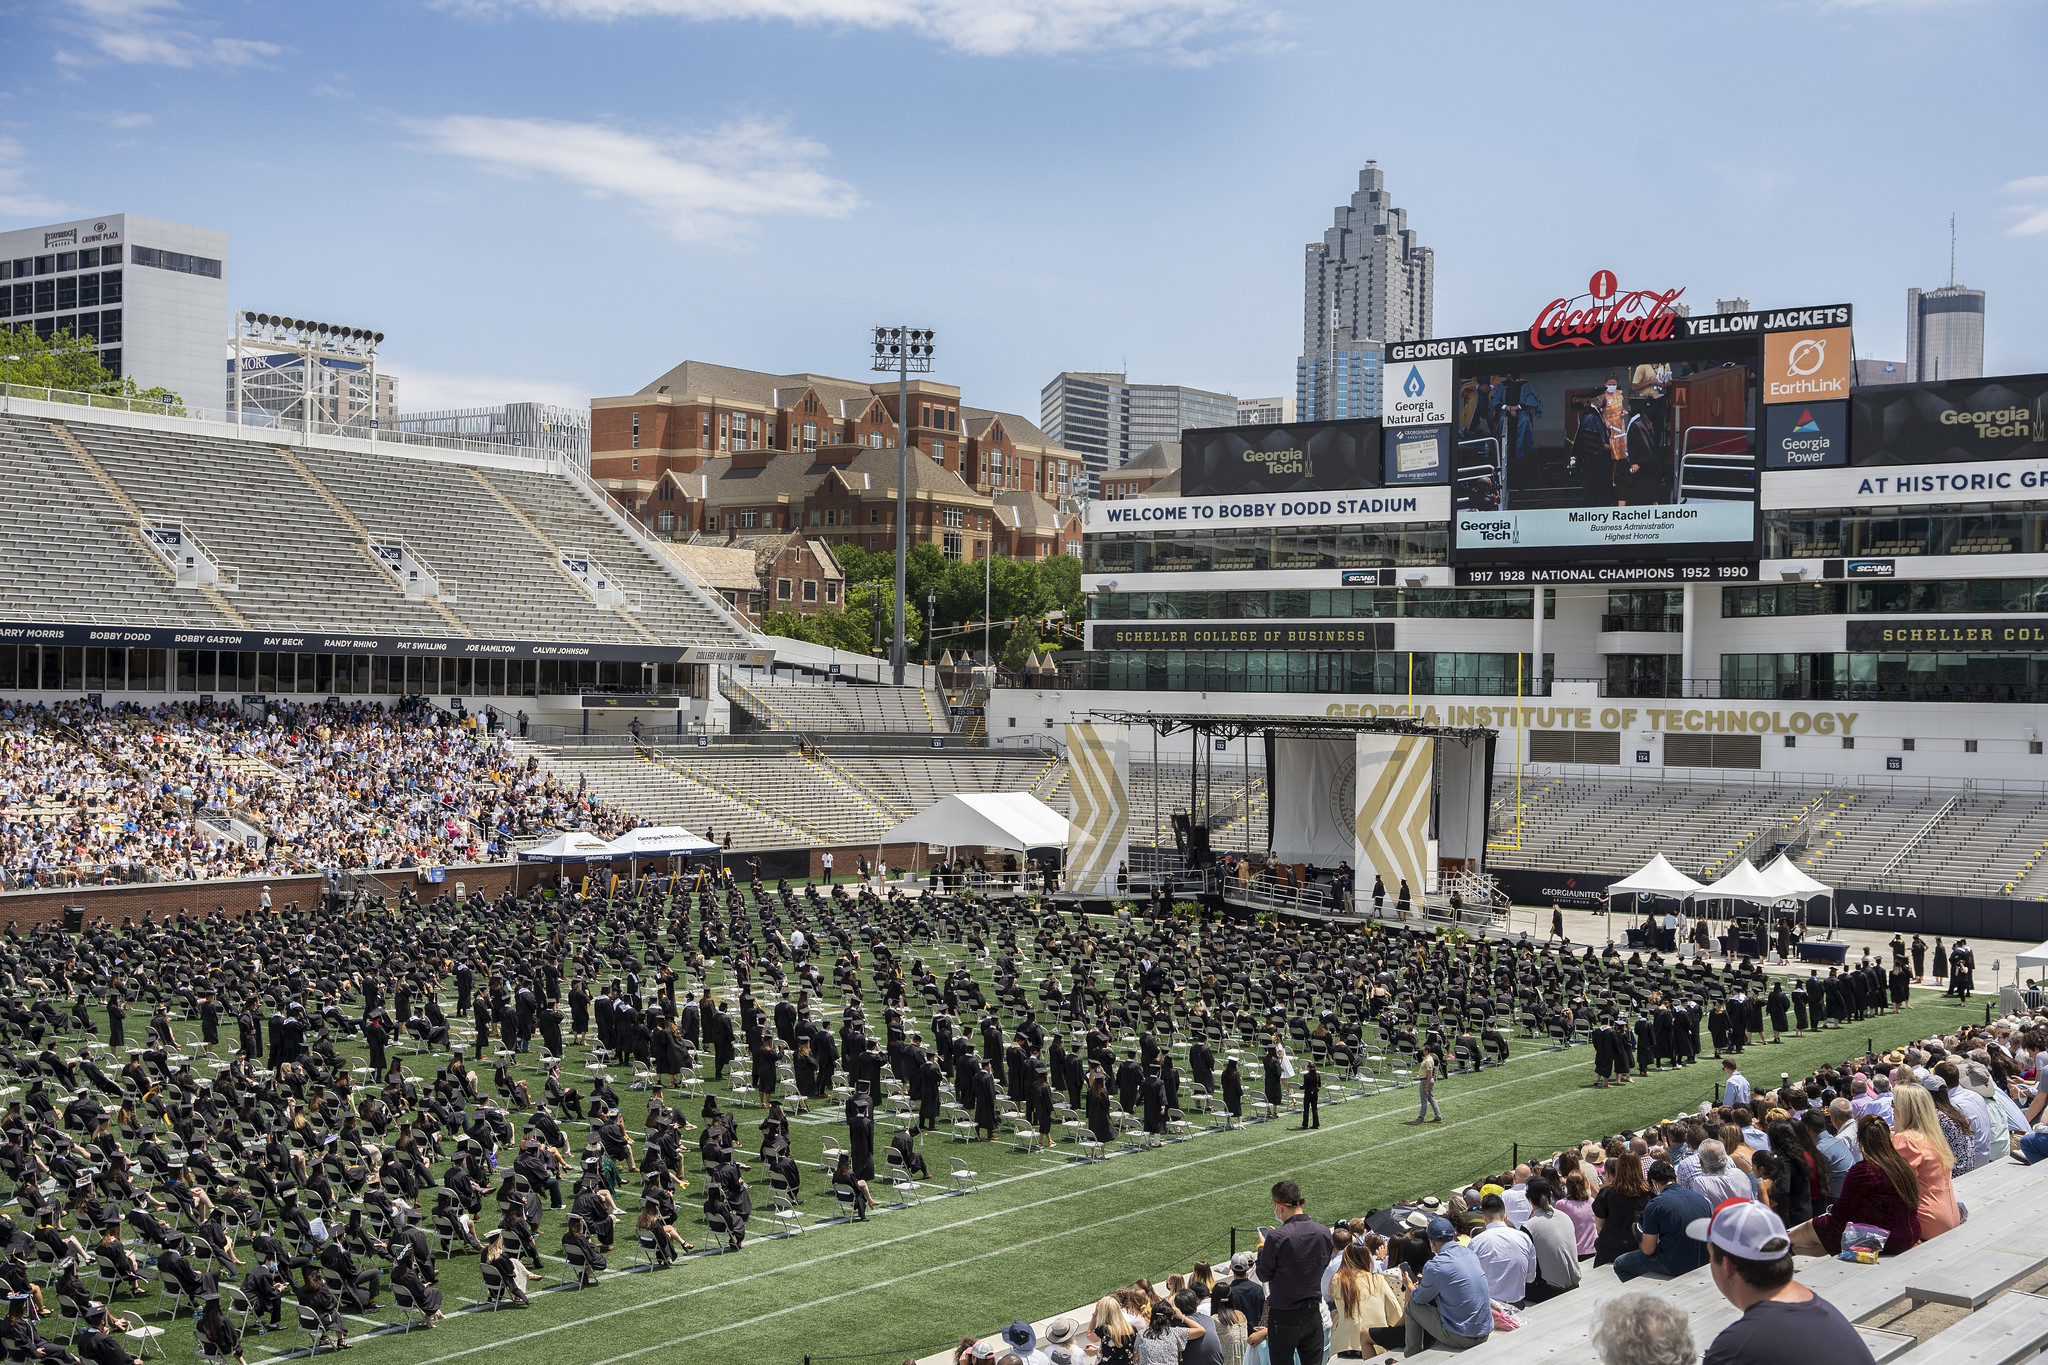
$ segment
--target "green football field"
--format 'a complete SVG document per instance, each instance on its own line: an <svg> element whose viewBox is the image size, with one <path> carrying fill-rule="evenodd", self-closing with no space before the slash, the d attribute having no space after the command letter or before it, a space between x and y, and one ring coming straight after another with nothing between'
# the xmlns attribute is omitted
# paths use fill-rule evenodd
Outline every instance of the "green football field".
<svg viewBox="0 0 2048 1365"><path fill-rule="evenodd" d="M357 1358L423 1365L483 1358L548 1365L606 1365L646 1357L737 1363L863 1357L895 1362L951 1346L960 1336L1068 1310L1134 1278L1226 1259L1233 1241L1247 1248L1271 1213L1266 1188L1282 1177L1300 1181L1312 1214L1326 1221L1361 1214L1405 1196L1447 1192L1523 1158L1697 1108L1721 1075L1711 1060L1605 1091L1594 1090L1590 1047L1553 1051L1521 1039L1509 1064L1438 1084L1444 1124L1415 1127L1412 1086L1357 1097L1327 1078L1320 1130L1301 1132L1298 1112L1231 1131L1204 1131L1153 1150L1115 1151L1102 1163L1082 1163L1066 1143L1047 1155L927 1133L920 1142L935 1179L917 1204L894 1208L878 1178L879 1207L866 1224L840 1221L830 1187L815 1166L822 1146L846 1133L836 1111L795 1119L793 1153L804 1166L804 1232L774 1237L760 1180L753 1235L740 1253L694 1255L658 1273L637 1268L631 1225L636 1180L621 1184L622 1226L608 1272L588 1289L542 1280L529 1309L483 1309L476 1258L462 1255L440 1262L447 1321L430 1331L375 1336L396 1314L350 1323ZM1747 1051L1744 1070L1759 1091L1873 1041L1879 1050L1983 1017L1982 998L1968 1008L1919 991L1906 1012ZM293 1353L292 1306L287 1301L283 1332L247 1337L250 1365ZM679 1229L687 1240L709 1245L695 1211L700 1199L693 1146ZM171 1360L193 1358L191 1327L180 1321L158 1343ZM977 1172L969 1193L944 1192L953 1156ZM742 1160L757 1144L758 1107L740 1109ZM630 1129L641 1124L642 1095L627 1093L615 1072ZM542 1250L558 1250L562 1216L552 1213L542 1228ZM572 1085L585 1058L572 1046L563 1073ZM410 1058L407 1065L431 1076L434 1058ZM965 950L944 944L926 957L952 958ZM479 1228L495 1225L495 1205L487 1200Z"/></svg>

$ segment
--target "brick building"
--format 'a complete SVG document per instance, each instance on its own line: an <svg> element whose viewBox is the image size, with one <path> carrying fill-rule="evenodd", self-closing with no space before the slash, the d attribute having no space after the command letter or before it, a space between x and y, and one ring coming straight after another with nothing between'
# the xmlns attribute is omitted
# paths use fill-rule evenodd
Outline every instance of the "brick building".
<svg viewBox="0 0 2048 1365"><path fill-rule="evenodd" d="M592 401L592 476L658 538L714 544L728 537L802 531L811 541L881 552L895 549L898 395L895 383L870 385L811 374L773 375L688 361L633 395ZM909 386L909 529L912 543L931 541L950 558L979 559L991 553L1030 560L1079 549L1078 495L1087 486L1081 460L1020 415L962 406L958 388L918 379Z"/></svg>

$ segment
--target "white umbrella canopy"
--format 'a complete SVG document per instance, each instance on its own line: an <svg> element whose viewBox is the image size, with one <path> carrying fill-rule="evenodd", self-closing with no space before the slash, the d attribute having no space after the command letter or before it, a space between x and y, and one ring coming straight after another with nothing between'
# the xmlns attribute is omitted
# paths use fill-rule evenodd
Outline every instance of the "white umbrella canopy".
<svg viewBox="0 0 2048 1365"><path fill-rule="evenodd" d="M1066 848L1069 835L1069 821L1030 793L968 793L948 796L926 810L891 827L882 837L889 843L920 843L943 847L981 847L1024 851L1049 847Z"/></svg>
<svg viewBox="0 0 2048 1365"><path fill-rule="evenodd" d="M1792 895L1779 884L1768 878L1746 858L1722 877L1699 891L1701 898L1735 900L1758 904L1771 904Z"/></svg>

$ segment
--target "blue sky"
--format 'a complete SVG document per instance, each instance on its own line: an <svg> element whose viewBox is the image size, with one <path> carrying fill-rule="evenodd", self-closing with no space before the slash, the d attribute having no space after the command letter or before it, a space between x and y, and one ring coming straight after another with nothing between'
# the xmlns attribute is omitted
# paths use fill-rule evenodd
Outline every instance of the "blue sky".
<svg viewBox="0 0 2048 1365"><path fill-rule="evenodd" d="M1127 368L1135 379L1290 394L1300 337L1301 256L1371 157L1437 259L1437 334L1516 328L1604 266L1629 286L1683 286L1698 305L1736 293L1761 306L1852 301L1861 356L1902 358L1904 289L1947 280L1950 212L1958 216L1960 281L1988 291L1988 370L2048 371L2048 14L2039 3L1881 0L1674 7L1322 4L1261 0L456 0L336 5L0 0L0 227L126 210L228 230L234 305L382 329L403 407L630 392L684 357L779 371L861 372L870 325L897 320L938 330L941 377L977 403L1036 415L1039 387L1061 368Z"/></svg>

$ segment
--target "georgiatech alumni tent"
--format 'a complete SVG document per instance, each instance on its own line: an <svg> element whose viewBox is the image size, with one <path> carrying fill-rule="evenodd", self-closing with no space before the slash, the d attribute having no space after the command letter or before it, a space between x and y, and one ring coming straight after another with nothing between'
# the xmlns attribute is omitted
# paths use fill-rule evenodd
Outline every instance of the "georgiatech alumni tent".
<svg viewBox="0 0 2048 1365"><path fill-rule="evenodd" d="M1803 906L1809 900L1818 896L1826 897L1828 904L1828 931L1831 939L1834 929L1833 910L1834 888L1821 883L1802 871L1783 853L1761 870L1761 875L1771 884L1779 889L1784 897L1796 900Z"/></svg>
<svg viewBox="0 0 2048 1365"><path fill-rule="evenodd" d="M718 853L718 846L682 827L641 827L628 832L611 841L609 848L613 856L629 858L659 858Z"/></svg>
<svg viewBox="0 0 2048 1365"><path fill-rule="evenodd" d="M616 853L608 842L593 834L581 831L568 831L545 843L518 853L519 860L525 862L570 863L607 861L624 855Z"/></svg>

